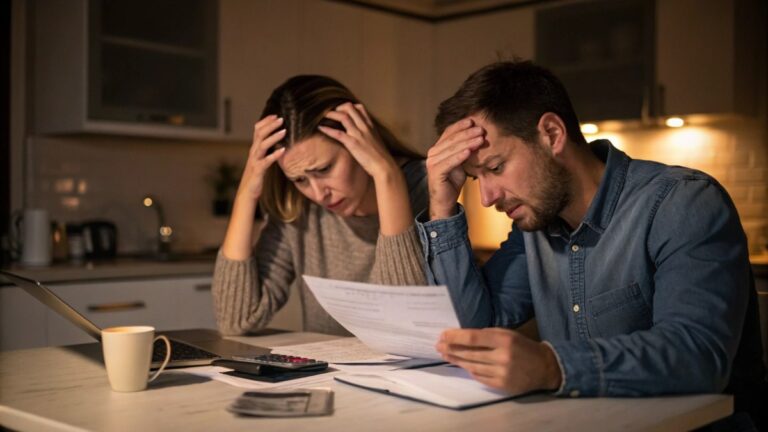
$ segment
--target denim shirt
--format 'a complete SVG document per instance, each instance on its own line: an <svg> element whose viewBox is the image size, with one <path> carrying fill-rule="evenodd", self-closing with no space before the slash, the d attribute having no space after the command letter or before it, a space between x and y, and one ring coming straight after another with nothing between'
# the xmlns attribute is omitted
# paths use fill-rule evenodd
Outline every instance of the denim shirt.
<svg viewBox="0 0 768 432"><path fill-rule="evenodd" d="M475 264L467 234L466 218L462 207L453 218L422 222L423 214L417 218L430 283L447 285L462 327L482 328L492 326L515 328L535 316L542 339L552 347L564 376L558 395L582 396L636 396L675 393L721 392L726 386L738 345L748 301L750 274L746 239L735 208L726 191L711 177L697 170L632 159L603 139L590 144L592 151L607 164L599 188L581 224L570 232L562 221L541 231L523 232L514 226L507 239L481 269Z"/></svg>

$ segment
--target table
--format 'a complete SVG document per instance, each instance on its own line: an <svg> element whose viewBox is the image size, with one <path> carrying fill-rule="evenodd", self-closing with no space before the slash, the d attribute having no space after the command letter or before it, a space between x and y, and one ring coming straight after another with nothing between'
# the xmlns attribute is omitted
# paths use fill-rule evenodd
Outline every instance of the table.
<svg viewBox="0 0 768 432"><path fill-rule="evenodd" d="M98 343L65 347L54 347L0 352L0 425L19 430L47 430L149 431L158 430L211 431L247 430L272 431L338 431L355 430L399 432L414 430L465 431L556 430L637 430L668 431L689 430L732 414L732 396L717 394L650 398L559 398L538 394L462 411L455 411L361 389L330 380L326 385L335 391L335 413L328 417L278 419L238 417L226 411L225 407L244 390L220 382L190 375L162 375L143 392L119 393L110 391ZM283 333L266 336L230 338L247 343L270 347L328 340L335 337L311 333Z"/></svg>

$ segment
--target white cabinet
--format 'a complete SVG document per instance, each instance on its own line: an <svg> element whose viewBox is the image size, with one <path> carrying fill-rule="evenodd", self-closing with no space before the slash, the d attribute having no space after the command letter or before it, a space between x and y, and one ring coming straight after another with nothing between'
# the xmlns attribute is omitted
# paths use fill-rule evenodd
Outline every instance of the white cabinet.
<svg viewBox="0 0 768 432"><path fill-rule="evenodd" d="M13 286L1 286L0 291L0 350L35 348L46 345L46 307L20 288Z"/></svg>
<svg viewBox="0 0 768 432"><path fill-rule="evenodd" d="M352 90L384 124L405 142L422 149L431 144L430 126L433 108L430 103L432 87L432 24L331 1L305 0L220 0L220 89L228 110L225 137L240 141L251 141L254 123L258 120L267 99L273 89L292 76L299 74L321 74L337 79Z"/></svg>
<svg viewBox="0 0 768 432"><path fill-rule="evenodd" d="M227 111L224 128L226 137L249 142L252 138L254 123L258 120L267 99L273 89L299 71L299 7L301 2L297 0L221 0L219 4L219 21L220 35L219 58L220 89Z"/></svg>
<svg viewBox="0 0 768 432"><path fill-rule="evenodd" d="M150 279L102 282L89 282L53 284L49 286L58 296L99 327L130 325L150 325L161 331L166 330L200 328L216 329L211 292L211 276L166 279ZM40 304L28 294L15 287L1 287L0 292L0 320L2 324L0 346L3 350L47 346L54 346L93 342L91 337L55 312Z"/></svg>
<svg viewBox="0 0 768 432"><path fill-rule="evenodd" d="M656 2L656 71L658 84L663 87L662 115L710 113L735 113L753 115L757 113L760 52L764 52L765 24L765 6L760 7L760 0L711 1L689 0L664 0Z"/></svg>
<svg viewBox="0 0 768 432"><path fill-rule="evenodd" d="M217 66L218 29L216 0L192 0L181 11L170 2L112 2L104 0L75 0L71 1L35 0L32 8L33 83L32 88L35 132L43 134L97 133L186 138L213 138L221 136L221 112L219 108Z"/></svg>

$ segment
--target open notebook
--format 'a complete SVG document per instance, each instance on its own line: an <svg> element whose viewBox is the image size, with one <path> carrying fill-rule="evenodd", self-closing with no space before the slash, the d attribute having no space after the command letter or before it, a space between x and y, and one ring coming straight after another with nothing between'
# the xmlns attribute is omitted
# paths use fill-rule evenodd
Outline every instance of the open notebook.
<svg viewBox="0 0 768 432"><path fill-rule="evenodd" d="M511 398L513 396L502 391L489 388L475 380L465 370L453 365L442 364L435 366L431 366L414 369L400 369L378 372L371 374L347 374L336 376L336 380L349 384L406 398L417 400L452 409L463 409L491 403Z"/></svg>

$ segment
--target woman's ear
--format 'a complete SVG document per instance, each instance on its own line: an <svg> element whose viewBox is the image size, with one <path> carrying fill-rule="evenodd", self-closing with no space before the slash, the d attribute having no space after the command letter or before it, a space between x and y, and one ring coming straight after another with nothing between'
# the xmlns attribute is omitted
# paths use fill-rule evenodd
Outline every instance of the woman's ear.
<svg viewBox="0 0 768 432"><path fill-rule="evenodd" d="M564 150L567 139L567 135L566 128L563 121L557 114L550 112L545 112L540 118L537 127L539 134L542 139L542 143L547 150L555 157L560 155Z"/></svg>

